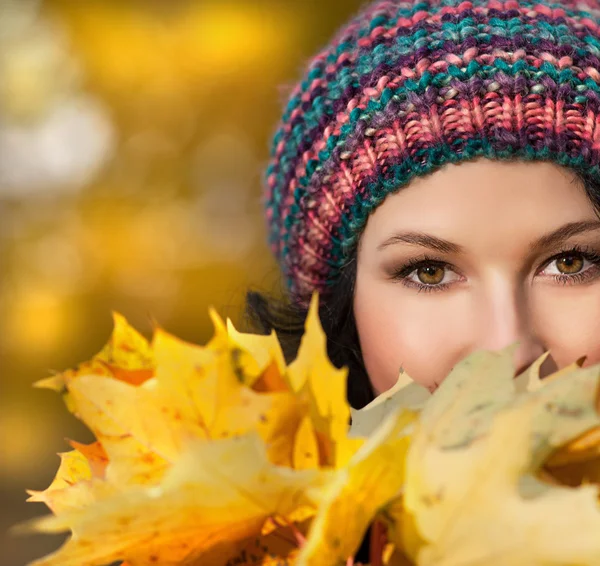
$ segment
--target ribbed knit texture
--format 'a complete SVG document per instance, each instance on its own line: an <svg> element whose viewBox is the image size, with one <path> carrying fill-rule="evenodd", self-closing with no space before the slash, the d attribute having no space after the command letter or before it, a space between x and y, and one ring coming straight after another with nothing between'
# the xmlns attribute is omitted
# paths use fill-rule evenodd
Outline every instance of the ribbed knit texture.
<svg viewBox="0 0 600 566"><path fill-rule="evenodd" d="M385 0L370 5L335 37L331 44L310 62L304 80L294 89L273 142L271 161L268 168L265 206L271 249L277 258L294 300L306 305L315 289L325 298L343 266L352 255L370 214L389 194L398 191L414 177L427 174L450 162L468 161L480 156L496 159L549 160L594 175L600 175L600 2L518 2L480 1L404 2Z"/></svg>

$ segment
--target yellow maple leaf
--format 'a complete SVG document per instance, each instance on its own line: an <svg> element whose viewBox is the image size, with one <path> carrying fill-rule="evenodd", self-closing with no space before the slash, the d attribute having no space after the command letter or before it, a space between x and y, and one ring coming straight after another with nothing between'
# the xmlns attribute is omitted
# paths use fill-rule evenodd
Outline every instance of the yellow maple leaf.
<svg viewBox="0 0 600 566"><path fill-rule="evenodd" d="M150 484L159 480L165 471L177 458L186 440L193 438L215 439L259 430L267 443L274 463L291 464L292 443L279 440L288 428L291 436L301 417L292 392L259 393L246 386L240 378L244 365L240 364L241 355L232 355L230 345L222 333L222 324L215 317L217 336L205 347L188 344L157 328L153 339L151 356L144 352L146 359L152 357L156 365L154 377L137 384L129 380L124 368L120 379L111 374L87 372L88 366L83 364L64 381L72 411L91 429L109 457L107 480L117 484L141 483ZM123 319L117 318L114 332L132 336ZM128 347L134 363L129 365L129 370L138 371L140 355Z"/></svg>
<svg viewBox="0 0 600 566"><path fill-rule="evenodd" d="M65 371L48 378L37 381L34 387L50 389L64 394L65 401L69 410L74 411L73 403L67 390L69 382L75 377L88 374L103 375L136 385L143 383L153 375L154 367L154 359L150 346L145 338L130 325L123 316L117 313L113 313L114 328L110 338L106 345L92 359L81 364L75 369Z"/></svg>
<svg viewBox="0 0 600 566"><path fill-rule="evenodd" d="M117 485L140 484L152 484L160 480L170 464L176 460L182 448L181 439L188 429L174 418L174 410L169 407L163 407L157 400L155 391L146 386L134 386L128 383L98 375L83 375L73 378L68 385L69 393L75 408L75 413L90 429L101 444L109 459L106 471L106 481Z"/></svg>
<svg viewBox="0 0 600 566"><path fill-rule="evenodd" d="M99 483L93 480L104 479L108 458L99 442L86 445L71 441L71 445L75 450L59 454L61 461L56 475L50 486L44 491L27 490L30 495L29 502L44 502L56 515L71 510L84 507L92 503L99 494Z"/></svg>
<svg viewBox="0 0 600 566"><path fill-rule="evenodd" d="M546 360L550 353L548 350L540 356L523 373L516 377L514 382L517 392L532 391L536 391L551 381L571 373L581 367L586 359L585 356L581 357L576 361L553 373L543 378L540 377L540 370L542 365Z"/></svg>
<svg viewBox="0 0 600 566"><path fill-rule="evenodd" d="M165 406L174 408L176 418L185 423L194 423L198 428L194 434L209 439L223 438L257 429L265 441L271 461L281 465L292 465L292 453L293 445L290 439L299 425L302 415L300 403L290 389L283 391L279 389L257 391L249 385L254 383L260 364L253 360L248 352L224 334L224 328L219 318L214 316L216 335L206 347L201 347L189 345L162 331L156 332L153 344L157 361L156 382L146 384L146 388L155 387L154 396L165 412Z"/></svg>
<svg viewBox="0 0 600 566"><path fill-rule="evenodd" d="M600 511L597 506L597 486L585 486L575 489L548 483L539 478L539 468L552 452L600 423L596 405L596 393L600 379L600 366L572 370L531 391L519 393L515 386L512 367L513 345L500 352L477 352L459 364L428 402L419 419L407 459L404 510L422 540L419 546L406 541L405 547L413 552L413 559L421 566L492 565L576 564L591 566L600 563Z"/></svg>
<svg viewBox="0 0 600 566"><path fill-rule="evenodd" d="M100 564L114 560L126 560L133 566L148 563L187 563L200 557L216 557L225 544L248 553L257 540L261 549L279 548L277 556L287 561L297 553L300 539L296 538L282 546L278 542L284 532L305 533L334 466L350 456L349 450L362 444L362 439L347 439L349 410L345 397L346 373L330 364L326 355L326 341L314 307L307 322L307 334L296 362L287 367L275 336L259 337L238 332L211 310L215 334L205 347L184 342L157 327L150 344L127 324L124 318L115 314L115 329L107 346L89 362L61 374L48 386L66 392L69 409L91 429L98 441L89 446L77 445L51 486L43 492L32 492L33 500L47 502L57 514L34 523L34 529L51 532L71 529L73 536L60 551L39 564ZM265 565L275 560L268 551L260 555L253 551ZM197 528L204 534L188 541ZM218 446L238 446L237 453ZM148 528L157 534L149 543Z"/></svg>
<svg viewBox="0 0 600 566"><path fill-rule="evenodd" d="M75 493L68 489L75 483L84 482L92 478L92 471L89 463L86 457L80 451L75 450L59 454L60 460L60 465L56 475L50 486L44 491L27 490L31 497L27 501L34 502L44 502L55 514L59 514L69 510L78 508L89 503L89 497L82 501L86 494L79 492Z"/></svg>
<svg viewBox="0 0 600 566"><path fill-rule="evenodd" d="M267 517L279 514L285 516L301 505L313 504L310 491L326 482L328 476L319 470L296 471L272 465L268 460L262 441L255 435L202 443L190 447L169 470L158 486L134 489L105 498L94 505L37 521L36 529L51 533L72 530L77 533L57 553L35 562L31 566L92 566L125 559L132 564L208 564L204 557L211 556L219 545L238 543L257 534ZM290 543L285 552L292 552L294 545Z"/></svg>
<svg viewBox="0 0 600 566"><path fill-rule="evenodd" d="M231 339L246 352L250 352L259 363L258 378L253 377L247 381L255 391L288 391L293 393L296 403L300 404L300 416L288 430L294 431L293 437L278 435L282 453L290 454L291 459L285 464L294 467L304 468L321 466L339 468L346 464L363 442L363 438L351 438L348 434L350 418L350 409L346 399L347 383L347 368L335 368L327 356L326 337L320 322L318 313L319 295L314 292L305 323L305 331L295 360L287 367L279 344L274 333L267 336L260 336L238 332L229 321L228 325Z"/></svg>
<svg viewBox="0 0 600 566"><path fill-rule="evenodd" d="M394 412L399 408L407 409L411 411L419 412L431 396L430 390L416 382L402 369L394 386L379 395L372 401L361 409L351 409L352 423L350 435L366 437L371 435L385 420L388 415Z"/></svg>
<svg viewBox="0 0 600 566"><path fill-rule="evenodd" d="M347 383L347 368L338 369L330 361L327 355L326 338L319 321L318 310L319 296L314 292L305 324L305 331L296 359L289 365L287 375L291 389L306 403L309 417L314 427L314 432L319 450L319 465L341 468L363 443L361 439L349 438L348 433L350 418L350 409L346 399Z"/></svg>
<svg viewBox="0 0 600 566"><path fill-rule="evenodd" d="M600 427L595 427L586 431L579 437L557 448L545 463L541 473L547 481L553 481L575 487L587 483L595 483L600 484ZM559 378L576 372L583 364L586 358L584 356L567 366L542 379L539 375L540 367L550 352L546 352L537 360L522 374L516 378L515 383L518 392L535 391ZM598 401L597 408L600 412L600 401Z"/></svg>
<svg viewBox="0 0 600 566"><path fill-rule="evenodd" d="M105 477L106 467L108 463L108 457L102 445L97 441L87 445L74 441L69 441L69 444L86 458L92 475L92 477L103 478Z"/></svg>
<svg viewBox="0 0 600 566"><path fill-rule="evenodd" d="M239 332L228 318L227 323L227 332L230 339L249 353L256 360L257 370L254 375L247 376L248 384L258 391L287 391L289 387L284 377L286 373L286 362L279 341L274 330L268 335L258 335Z"/></svg>
<svg viewBox="0 0 600 566"><path fill-rule="evenodd" d="M102 362L110 369L114 377L135 385L141 384L152 376L155 364L153 352L148 342L143 336L127 323L126 319L120 313L113 313L114 330L110 340L100 352L95 356L95 360Z"/></svg>
<svg viewBox="0 0 600 566"><path fill-rule="evenodd" d="M298 558L297 566L325 566L345 563L356 552L369 526L381 509L391 502L400 493L404 483L404 464L406 453L410 445L411 425L417 417L417 413L403 409L396 409L350 460L347 466L337 471L327 489L314 521L306 544L302 549Z"/></svg>

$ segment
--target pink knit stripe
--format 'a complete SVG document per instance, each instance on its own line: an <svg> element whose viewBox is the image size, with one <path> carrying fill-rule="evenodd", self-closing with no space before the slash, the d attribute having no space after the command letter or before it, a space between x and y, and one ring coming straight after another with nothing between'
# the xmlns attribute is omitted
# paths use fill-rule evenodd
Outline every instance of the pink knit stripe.
<svg viewBox="0 0 600 566"><path fill-rule="evenodd" d="M518 97L511 99L490 92L484 100L462 101L448 101L448 107L437 114L433 111L429 116L420 116L415 112L403 122L397 119L389 126L380 130L364 145L357 148L350 159L342 161L326 186L321 186L320 191L312 196L314 203L301 235L303 250L308 251L310 258L300 259L300 264L304 269L309 265L312 273L327 274L327 263L323 259L319 261L319 254L327 254L331 246L331 237L338 233L342 212L348 208L357 197L357 191L374 173L377 166L382 167L414 156L417 150L443 142L450 143L458 138L470 138L476 131L492 133L496 127L516 132L525 131L528 139L534 143L551 132L556 136L564 130L571 133L568 150L573 151L585 141L592 143L592 151L600 153L600 117L581 106L564 110L564 101L553 102L535 94L529 100ZM442 127L438 135L434 134L438 120ZM483 123L479 127L476 123L483 118Z"/></svg>
<svg viewBox="0 0 600 566"><path fill-rule="evenodd" d="M303 177L306 171L305 165L312 159L318 159L319 152L326 148L328 139L333 135L339 135L344 124L348 122L351 111L355 108L365 109L370 100L377 100L385 87L394 90L401 88L407 78L415 79L417 74L421 76L425 70L440 72L445 72L450 64L465 66L473 59L481 65L493 65L497 59L502 59L512 64L519 60L524 58L529 65L539 68L543 61L548 61L560 68L572 66L572 58L564 57L558 60L550 54L544 53L539 57L527 56L524 50L509 52L498 50L491 54L476 55L477 50L473 48L466 51L463 56L449 55L446 61L439 61L432 66L427 58L422 60L416 65L416 71L402 69L400 75L393 78L386 76L381 77L375 87L369 87L364 89L359 97L355 97L349 101L346 112L339 112L334 121L324 129L322 137L316 139L311 149L305 152L302 157L302 161L296 171L296 177ZM574 67L575 71L580 79L590 78L595 81L600 82L600 74L595 68L589 67L582 69ZM506 118L510 124L511 109L488 105L487 112L495 115L502 110L505 114ZM273 174L268 180L269 186L273 188L276 182L276 178ZM286 192L290 192L294 189L290 186ZM483 97L494 96L493 92ZM283 149L283 141L278 148ZM450 117L454 120L459 119Z"/></svg>
<svg viewBox="0 0 600 566"><path fill-rule="evenodd" d="M543 111L535 102L539 97L535 95L528 95L524 109L518 108L509 100L501 100L493 90L484 96L481 104L475 104L472 113L468 102L462 102L462 109L457 109L454 99L446 100L441 107L439 120L442 129L450 139L453 133L460 135L479 129L485 124L496 123L502 116L503 125L508 131L518 127L518 115L522 113L522 120L531 126L542 120ZM369 101L378 97L384 88L399 89L406 79L405 75L412 76L413 72L403 68L400 75L392 79L386 76L380 78L376 87L365 88L360 98L354 98L349 102L347 112L339 112L334 122L325 129L321 138L316 140L312 148L304 153L296 168L295 176L287 188L282 189L282 210L289 210L294 203L294 192L298 185L297 179L306 175L306 164L312 159L318 159L319 152L326 147L330 135L340 135L342 126L350 120L350 112L355 108L365 108ZM489 65L499 58L514 62L524 57L531 66L539 67L543 60L551 60L560 67L569 65L571 59L564 57L557 61L549 54L544 54L539 58L525 55L523 49L512 53L500 51L473 58L480 63ZM423 132L421 117L408 120L404 130L405 142L410 148ZM580 77L600 78L595 68L575 69ZM367 161L353 165L353 169L359 168L368 174L374 168ZM555 120L556 108L546 105L546 120ZM463 64L473 57L476 50L472 49L464 53ZM436 69L441 72L448 66L448 61L439 61ZM422 74L426 65L430 67L428 59L424 59L417 68ZM276 176L272 175L267 179L271 189L275 188ZM433 122L425 134L430 136L437 126ZM533 136L541 138L545 134L541 131ZM283 226L281 234L286 234ZM453 54L453 58L460 59Z"/></svg>
<svg viewBox="0 0 600 566"><path fill-rule="evenodd" d="M496 0L492 0L485 6L472 6L471 2L464 2L456 6L446 6L433 15L418 11L412 18L400 18L397 25L384 32L384 28L376 26L367 37L361 39L358 43L362 48L369 48L374 42L382 37L388 39L396 36L400 29L413 27L415 23L428 16L431 23L440 24L443 17L448 14L459 16L464 12L470 10L480 14L486 14L490 9L518 11L520 15L534 18L538 13L554 19L563 18L570 25L578 26L583 25L592 33L597 33L600 28L596 22L588 18L576 19L567 15L564 9L560 8L552 9L543 5L537 5L532 8L522 6L517 2L500 2ZM359 55L360 51L356 51L351 54L345 52L341 54L333 65L329 64L326 69L326 73L336 73L339 67L346 61L353 63ZM313 81L308 89L302 95L301 100L305 102L311 99L316 88L323 86L329 82L322 77ZM295 117L302 113L301 108L296 108L282 130L287 134L291 133L292 123ZM339 46L336 42L333 47L320 53L317 58L318 63L323 63L330 54ZM589 2L589 11L597 13L600 17L600 13L595 2ZM456 56L459 62L468 64L469 60L466 52L464 58ZM279 158L286 144L279 144L276 154ZM291 96L298 96L302 90L299 84ZM418 78L422 74L417 71L413 73L411 78ZM360 26L356 23L349 31L355 32ZM566 57L560 67L568 65ZM555 59L551 55L547 54L548 60ZM597 73L596 69L591 69L591 73Z"/></svg>

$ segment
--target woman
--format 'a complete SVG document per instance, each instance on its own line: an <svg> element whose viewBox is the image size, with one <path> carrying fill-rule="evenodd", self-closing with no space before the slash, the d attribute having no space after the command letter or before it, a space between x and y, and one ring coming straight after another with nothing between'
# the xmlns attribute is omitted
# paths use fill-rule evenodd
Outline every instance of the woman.
<svg viewBox="0 0 600 566"><path fill-rule="evenodd" d="M544 375L585 355L587 365L600 361L600 10L599 2L400 1L384 0L372 4L348 24L309 65L305 77L292 94L274 141L264 200L271 247L278 260L289 292L282 304L254 292L248 293L248 310L261 330L276 329L290 358L295 355L312 292L320 292L320 312L333 362L349 366L348 398L357 409L394 384L401 366L416 380L433 390L460 359L477 349L500 349L516 341L515 375L549 349L551 354L541 371Z"/></svg>

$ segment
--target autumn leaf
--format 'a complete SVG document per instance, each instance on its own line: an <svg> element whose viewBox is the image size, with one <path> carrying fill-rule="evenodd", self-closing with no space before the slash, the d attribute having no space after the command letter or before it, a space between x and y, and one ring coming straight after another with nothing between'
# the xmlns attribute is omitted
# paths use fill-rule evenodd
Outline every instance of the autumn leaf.
<svg viewBox="0 0 600 566"><path fill-rule="evenodd" d="M92 478L91 467L86 457L76 449L70 452L60 453L60 465L56 475L50 486L44 491L27 490L30 496L28 502L43 502L56 514L88 505L92 499L91 493L80 490L76 491L68 489L75 483L83 483Z"/></svg>
<svg viewBox="0 0 600 566"><path fill-rule="evenodd" d="M521 374L515 378L515 387L517 392L532 391L538 390L549 382L572 372L578 368L582 367L585 360L585 356L544 378L540 378L540 370L542 365L551 353L547 351L543 354Z"/></svg>
<svg viewBox="0 0 600 566"><path fill-rule="evenodd" d="M106 467L108 463L108 457L102 445L97 441L87 445L72 440L68 443L86 458L91 472L92 477L103 478L105 477Z"/></svg>
<svg viewBox="0 0 600 566"><path fill-rule="evenodd" d="M600 484L600 425L587 430L577 437L556 449L545 462L543 470L547 475L563 484L575 487L588 483ZM569 368L555 373L552 378L559 374L567 376L576 371L573 363ZM596 394L595 405L596 411L600 413L600 389ZM582 366L584 358L580 358L576 363L577 366Z"/></svg>
<svg viewBox="0 0 600 566"><path fill-rule="evenodd" d="M318 295L314 293L305 323L305 330L296 359L287 367L278 341L274 333L266 336L239 333L229 320L228 325L229 341L257 361L258 368L251 372L245 371L243 379L254 391L291 392L301 409L300 417L289 430L296 431L292 438L277 434L278 441L284 441L288 451L292 448L291 460L286 465L305 467L315 466L342 467L363 442L361 438L349 438L348 433L350 418L350 410L346 399L347 383L347 368L338 369L330 361L327 355L326 340L318 315ZM282 447L281 454L287 452Z"/></svg>
<svg viewBox="0 0 600 566"><path fill-rule="evenodd" d="M35 526L40 531L54 533L71 529L78 533L55 554L35 562L31 566L91 566L125 559L133 566L140 564L207 564L202 557L210 555L212 549L223 543L232 544L256 535L267 517L278 514L285 516L298 507L315 504L310 495L317 497L320 492L318 488L327 481L327 474L318 470L296 471L272 465L268 460L263 443L256 434L243 437L195 444L182 454L158 486L133 490L104 499L93 506L72 510L59 516L40 519ZM286 554L295 546L290 542Z"/></svg>
<svg viewBox="0 0 600 566"><path fill-rule="evenodd" d="M107 456L99 442L86 445L71 441L70 443L74 450L59 454L60 460L60 465L55 477L50 486L44 491L28 490L30 497L27 501L32 502L43 502L56 514L84 507L92 503L99 495L100 485L96 480L103 480L108 460Z"/></svg>
<svg viewBox="0 0 600 566"><path fill-rule="evenodd" d="M576 564L593 566L600 562L600 513L597 502L597 487L589 485L574 489L541 481L538 473L542 465L554 451L600 423L596 405L600 366L569 371L530 392L517 393L512 375L512 346L498 353L478 352L463 361L443 382L421 414L407 459L404 511L414 522L415 531L423 538L423 544L417 548L408 541L405 546L416 551L412 558L421 566L488 565Z"/></svg>
<svg viewBox="0 0 600 566"><path fill-rule="evenodd" d="M305 537L311 520L306 520L293 527L279 525L277 530L272 530L267 534L258 536L254 535L238 541L229 540L219 543L203 554L200 559L193 562L193 566L212 566L216 565L239 566L294 566L299 552L299 541L298 536Z"/></svg>
<svg viewBox="0 0 600 566"><path fill-rule="evenodd" d="M396 409L351 459L347 466L337 471L328 487L311 528L307 543L302 549L297 562L298 566L325 566L345 563L357 550L370 524L381 510L401 492L404 482L404 464L406 453L410 445L411 426L417 417L417 412L400 409Z"/></svg>
<svg viewBox="0 0 600 566"><path fill-rule="evenodd" d="M162 331L157 332L153 344L157 360L156 383L147 384L146 387L155 387L154 395L162 410L174 411L175 418L198 427L194 434L209 439L223 438L257 429L266 442L271 462L292 466L293 438L302 418L302 406L291 390L255 391L243 376L253 373L258 364L252 365L250 372L242 361L248 357L238 344L233 344L222 334L223 328L218 321L216 327L216 337L204 348L188 345Z"/></svg>
<svg viewBox="0 0 600 566"><path fill-rule="evenodd" d="M65 394L69 382L77 376L89 374L104 375L136 385L140 384L152 377L154 368L154 358L148 341L128 323L124 317L117 313L113 313L114 328L109 340L102 350L89 361L82 363L75 369L66 371L38 381L34 385L35 387L50 389ZM70 408L71 403L67 392L65 401Z"/></svg>
<svg viewBox="0 0 600 566"><path fill-rule="evenodd" d="M553 477L561 483L575 487L584 483L595 483L600 484L600 427L595 427L584 432L580 436L561 446L548 458L544 465L544 471L549 479ZM583 366L586 357L581 357L575 362L559 370L542 380L536 375L540 364L536 363L530 368L526 387L527 391L534 391L554 380L577 372L577 369ZM596 409L600 411L600 399L596 399Z"/></svg>
<svg viewBox="0 0 600 566"><path fill-rule="evenodd" d="M292 392L256 393L239 380L239 356L234 359L224 337L219 335L205 347L190 345L157 328L152 345L152 355L156 361L156 376L139 385L109 375L76 373L65 383L73 411L92 431L109 457L107 480L116 484L152 484L160 479L168 467L176 461L183 445L189 438L217 439L259 430L269 447L273 463L291 464L292 443L281 439L294 435L301 416Z"/></svg>
<svg viewBox="0 0 600 566"><path fill-rule="evenodd" d="M142 335L129 325L124 317L117 313L113 313L114 330L110 340L94 359L100 362L106 364L115 378L137 386L152 377L155 364L152 350L148 342Z"/></svg>
<svg viewBox="0 0 600 566"><path fill-rule="evenodd" d="M431 396L431 394L427 388L414 381L405 371L401 370L395 385L388 390L379 395L372 401L361 409L355 409L351 408L352 424L349 436L368 437L382 424L388 415L394 412L399 408L404 408L413 411L420 411Z"/></svg>
<svg viewBox="0 0 600 566"><path fill-rule="evenodd" d="M347 385L347 368L338 369L330 361L327 355L326 338L320 323L318 313L318 296L315 292L312 297L305 325L305 330L296 359L289 366L287 375L291 389L307 406L310 419L314 426L314 432L319 450L319 464L336 468L344 466L362 443L362 439L349 438L350 409L346 399Z"/></svg>
<svg viewBox="0 0 600 566"><path fill-rule="evenodd" d="M278 557L289 561L297 553L303 528L305 533L334 467L342 462L340 446L348 451L361 445L364 439L347 439L349 410L346 400L346 371L336 369L327 359L325 338L315 309L307 321L307 334L297 360L287 368L275 336L259 337L238 332L229 321L227 327L212 309L210 313L215 329L214 337L203 347L184 342L157 326L149 344L119 316L115 316L115 329L107 346L89 362L60 375L60 391L66 391L69 408L92 430L97 441L89 446L77 445L48 490L32 493L33 500L43 501L56 510L56 516L35 522L33 528L46 532L70 530L74 535L58 553L39 564L99 564L122 559L132 566L149 563L186 563L200 556L212 556L226 545L248 553L255 541L270 549L287 531L296 537ZM263 466L254 478L247 473L255 468L245 460L258 458L250 449L237 451L237 456L216 449L224 443L241 441L249 435L259 444ZM186 541L199 524L203 533L191 547ZM285 497L287 482L299 486L292 500ZM215 478L197 467L207 457ZM275 559L266 554L259 559L266 565ZM137 379L141 370L152 372L146 379ZM217 499L233 513L218 510ZM148 528L157 533L148 543ZM269 485L260 489L259 477ZM194 469L195 477L184 475Z"/></svg>
<svg viewBox="0 0 600 566"><path fill-rule="evenodd" d="M118 485L153 484L160 480L170 464L176 460L181 450L184 435L192 428L192 423L184 425L174 417L174 408L164 407L158 402L156 392L150 386L154 381L147 382L144 386L135 386L125 382L96 375L83 375L70 380L68 387L69 393L76 408L75 413L90 429L101 444L109 459L106 471L106 481Z"/></svg>
<svg viewBox="0 0 600 566"><path fill-rule="evenodd" d="M278 339L274 330L268 335L258 335L239 332L228 318L227 323L227 333L230 340L248 353L256 360L257 368L254 375L250 374L246 378L249 385L256 391L286 391L290 389L285 377L287 369L284 356Z"/></svg>
<svg viewBox="0 0 600 566"><path fill-rule="evenodd" d="M459 449L473 446L472 451L481 445L474 440L485 435L490 426L494 415L514 399L516 391L512 358L516 345L514 344L499 352L478 351L458 363L441 384L423 410L417 424L412 447L407 459L407 473L403 512L408 515L401 522L409 526L412 520L416 524L410 530L427 541L435 541L451 521L457 505L465 499L470 484L457 480L468 471L473 454ZM418 540L404 540L404 546L417 553L419 547ZM456 490L449 492L445 483L454 480L458 482ZM444 504L439 500L444 495Z"/></svg>

